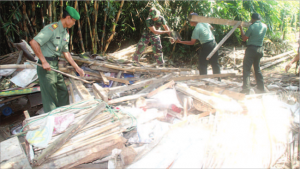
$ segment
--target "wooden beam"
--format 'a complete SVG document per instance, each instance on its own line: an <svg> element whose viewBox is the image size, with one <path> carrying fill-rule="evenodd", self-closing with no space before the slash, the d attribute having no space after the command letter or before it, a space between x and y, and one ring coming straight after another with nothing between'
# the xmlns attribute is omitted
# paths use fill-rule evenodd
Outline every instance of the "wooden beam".
<svg viewBox="0 0 300 169"><path fill-rule="evenodd" d="M128 80L116 78L111 77L107 76L104 76L109 80L111 80L115 82L126 83L124 84L129 85L130 83Z"/></svg>
<svg viewBox="0 0 300 169"><path fill-rule="evenodd" d="M107 89L109 90L108 95L111 95L115 93L122 92L130 90L137 88L144 87L144 86L156 83L160 83L166 81L167 81L171 78L172 74L169 74L159 79L155 78L149 79L142 81L139 82L128 86L120 86Z"/></svg>
<svg viewBox="0 0 300 169"><path fill-rule="evenodd" d="M27 65L17 64L8 64L4 65L0 65L0 69L16 69L20 68L25 69L36 69L36 67L32 65L26 64Z"/></svg>
<svg viewBox="0 0 300 169"><path fill-rule="evenodd" d="M122 71L119 71L117 75L117 78L120 78L122 74ZM112 87L116 87L118 84L118 82L116 81L114 81Z"/></svg>
<svg viewBox="0 0 300 169"><path fill-rule="evenodd" d="M147 98L151 98L154 94L155 95L160 92L168 88L169 87L174 85L175 83L172 79L171 81L161 86L155 90L151 92L147 95Z"/></svg>
<svg viewBox="0 0 300 169"><path fill-rule="evenodd" d="M206 60L209 60L215 53L223 44L231 35L235 30L241 23L241 21L238 21L230 31L217 45L211 52L207 57Z"/></svg>
<svg viewBox="0 0 300 169"><path fill-rule="evenodd" d="M292 54L296 54L294 52L294 50L293 50L283 53L280 54L266 59L262 59L260 60L260 64L266 64L266 63L280 58L286 55Z"/></svg>
<svg viewBox="0 0 300 169"><path fill-rule="evenodd" d="M70 78L69 79L74 86L80 97L85 100L85 99L89 99L92 98L92 97L88 91L82 83L83 82Z"/></svg>
<svg viewBox="0 0 300 169"><path fill-rule="evenodd" d="M292 56L288 56L281 58L277 60L265 65L260 68L262 70L271 66L279 63L291 57Z"/></svg>
<svg viewBox="0 0 300 169"><path fill-rule="evenodd" d="M240 93L228 90L223 89L218 87L210 86L205 86L204 89L209 91L225 95L227 95L227 96L232 98L236 100L244 100L245 98L245 94Z"/></svg>
<svg viewBox="0 0 300 169"><path fill-rule="evenodd" d="M203 94L211 96L217 97L225 101L231 101L231 98L227 97L228 96L221 95L217 93L212 92L204 90L205 89L197 88L192 86L190 87L191 89Z"/></svg>
<svg viewBox="0 0 300 169"><path fill-rule="evenodd" d="M231 20L223 19L208 17L193 15L189 15L189 21L194 22L206 23L215 24L225 25L229 25L233 26L237 24L237 22L241 22L241 26L246 27L248 27L252 24L249 22L244 22Z"/></svg>
<svg viewBox="0 0 300 169"><path fill-rule="evenodd" d="M220 74L204 75L196 75L188 76L190 75L186 76L181 76L172 78L172 80L177 81L193 80L197 80L205 78L210 78L225 77L232 77L237 75L234 73L229 73L227 74Z"/></svg>
<svg viewBox="0 0 300 169"><path fill-rule="evenodd" d="M8 102L19 98L24 97L24 95L20 95L22 96L18 96L7 99L0 102L0 104Z"/></svg>
<svg viewBox="0 0 300 169"><path fill-rule="evenodd" d="M50 145L38 156L34 158L33 162L34 164L34 166L38 166L42 164L45 160L55 152L62 146L72 137L83 127L88 123L95 117L105 109L106 105L105 103L100 103L95 109L86 115L85 115L83 119L75 124L68 128L66 132L64 133Z"/></svg>
<svg viewBox="0 0 300 169"><path fill-rule="evenodd" d="M125 101L138 99L138 98L147 96L147 94L145 93L141 93L143 94L138 94L126 96L111 100L108 101L109 106L111 104L113 104L123 102Z"/></svg>
<svg viewBox="0 0 300 169"><path fill-rule="evenodd" d="M109 85L109 81L106 77L103 72L99 71L101 77L104 83L104 84Z"/></svg>
<svg viewBox="0 0 300 169"><path fill-rule="evenodd" d="M96 83L93 84L93 89L99 94L103 101L108 102L108 94L106 90L105 90L100 86Z"/></svg>

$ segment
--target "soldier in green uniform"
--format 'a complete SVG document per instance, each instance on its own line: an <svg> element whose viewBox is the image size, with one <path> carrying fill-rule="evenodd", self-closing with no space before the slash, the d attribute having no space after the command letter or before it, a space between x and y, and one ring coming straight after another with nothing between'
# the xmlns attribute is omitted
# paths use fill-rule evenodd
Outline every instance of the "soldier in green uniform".
<svg viewBox="0 0 300 169"><path fill-rule="evenodd" d="M50 66L51 67L58 70L58 58L62 53L68 62L73 66L80 76L84 76L84 72L75 62L71 56L69 52L68 46L69 42L69 34L65 28L70 28L75 25L75 21L80 19L80 15L73 7L67 6L65 11L63 12L63 16L61 20L50 24L45 26L38 34L35 38L29 42L34 52L39 59L38 62L42 64L42 67L37 67L37 72L41 89L42 100L44 112L46 113L58 107L70 104L69 103L69 98L68 91L63 78L62 74L50 70Z"/></svg>
<svg viewBox="0 0 300 169"><path fill-rule="evenodd" d="M247 43L247 49L246 49L244 58L243 63L243 84L241 93L249 94L250 90L250 73L252 65L254 66L255 76L256 77L257 89L259 89L260 94L261 93L265 92L264 87L264 83L262 74L260 70L260 60L263 56L263 40L267 30L267 26L260 21L261 19L260 15L256 13L253 13L251 17L251 24L245 34L241 26L239 26L241 33L243 42L244 41L248 40Z"/></svg>
<svg viewBox="0 0 300 169"><path fill-rule="evenodd" d="M137 45L137 49L133 56L133 61L135 61L138 63L141 56L147 46L149 42L151 42L154 55L155 58L158 64L162 64L164 63L163 56L160 34L168 33L170 37L171 32L169 28L166 24L167 24L164 18L165 17L160 16L160 12L156 9L155 8L151 8L149 12L149 16L146 20L146 28L145 28L141 38ZM165 30L165 31L160 30L161 25L162 26L163 26Z"/></svg>
<svg viewBox="0 0 300 169"><path fill-rule="evenodd" d="M206 75L207 73L207 68L209 62L212 66L213 74L220 74L220 67L218 61L219 57L218 56L218 50L208 61L206 58L216 46L215 38L212 32L213 27L209 24L208 23L204 23L190 22L190 25L195 27L192 34L191 41L182 41L178 40L175 42L190 45L194 45L196 42L196 40L199 40L201 44L201 48L198 52L198 68L200 75ZM199 15L196 13L192 13L189 15Z"/></svg>

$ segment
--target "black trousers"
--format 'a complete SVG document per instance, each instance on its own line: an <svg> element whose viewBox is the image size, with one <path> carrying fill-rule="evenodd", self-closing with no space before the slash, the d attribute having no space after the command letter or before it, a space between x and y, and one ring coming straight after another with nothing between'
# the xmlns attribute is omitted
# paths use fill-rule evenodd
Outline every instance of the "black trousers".
<svg viewBox="0 0 300 169"><path fill-rule="evenodd" d="M262 74L260 68L260 60L263 56L263 47L255 46L247 46L247 48L245 52L245 56L243 62L243 90L245 91L249 91L250 89L250 75L252 64L254 67L254 69L256 78L257 88L262 91L264 91L264 83Z"/></svg>
<svg viewBox="0 0 300 169"><path fill-rule="evenodd" d="M207 73L207 66L209 62L212 66L213 72L213 74L220 74L220 67L218 61L219 57L218 56L218 51L216 51L214 55L208 60L206 60L206 58L211 52L215 47L217 45L215 41L214 40L203 44L202 45L201 49L198 52L198 68L200 75L206 75Z"/></svg>

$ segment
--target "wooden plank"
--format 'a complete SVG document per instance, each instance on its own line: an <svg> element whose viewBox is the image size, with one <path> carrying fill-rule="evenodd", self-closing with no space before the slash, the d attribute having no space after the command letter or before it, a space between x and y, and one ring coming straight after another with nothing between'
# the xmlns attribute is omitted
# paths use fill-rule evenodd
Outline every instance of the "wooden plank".
<svg viewBox="0 0 300 169"><path fill-rule="evenodd" d="M83 100L92 98L92 97L88 91L82 83L82 82L79 81L71 78L69 78L69 79L74 86L79 95Z"/></svg>
<svg viewBox="0 0 300 169"><path fill-rule="evenodd" d="M120 86L107 89L109 90L108 95L111 95L118 92L122 92L130 90L137 88L144 87L144 86L156 83L160 83L166 81L167 81L171 78L172 74L167 74L169 75L166 75L162 78L159 79L155 78L150 79L139 82L128 86Z"/></svg>
<svg viewBox="0 0 300 169"><path fill-rule="evenodd" d="M111 77L107 76L104 76L109 80L111 80L116 82L125 83L127 85L131 84L130 83L128 80L116 78Z"/></svg>
<svg viewBox="0 0 300 169"><path fill-rule="evenodd" d="M241 22L241 26L246 27L248 27L252 24L249 22L243 22L239 21L231 20L216 18L208 17L193 15L189 15L188 19L190 20L188 21L195 22L205 23L216 24L225 25L229 25L233 26L237 24L237 22Z"/></svg>
<svg viewBox="0 0 300 169"><path fill-rule="evenodd" d="M104 84L109 85L109 81L106 77L103 72L99 71L101 77L104 83Z"/></svg>
<svg viewBox="0 0 300 169"><path fill-rule="evenodd" d="M266 64L266 63L280 58L286 55L292 54L296 54L294 52L294 50L293 50L283 53L280 54L266 59L262 59L260 60L260 64Z"/></svg>
<svg viewBox="0 0 300 169"><path fill-rule="evenodd" d="M172 80L177 81L193 80L199 80L205 78L210 78L225 77L233 77L237 75L234 73L229 73L227 74L220 74L204 75L199 75L185 76L181 76L172 78Z"/></svg>
<svg viewBox="0 0 300 169"><path fill-rule="evenodd" d="M238 22L237 22L227 35L223 38L211 52L206 58L206 60L209 60L215 53L223 44L231 35L235 30L241 23L240 21Z"/></svg>
<svg viewBox="0 0 300 169"><path fill-rule="evenodd" d="M108 102L109 106L111 104L119 103L125 101L138 99L138 98L147 96L147 94L145 93L141 93L143 94L128 95L130 96L121 97L116 99L110 100Z"/></svg>
<svg viewBox="0 0 300 169"><path fill-rule="evenodd" d="M72 137L83 127L88 123L95 117L104 110L106 106L105 103L101 103L92 111L85 115L83 119L70 127L70 129L69 127L65 133L64 133L56 140L42 152L42 154L37 157L33 159L34 166L38 166L42 164L45 160L55 152L62 146Z"/></svg>
<svg viewBox="0 0 300 169"><path fill-rule="evenodd" d="M27 110L26 110L22 113L24 113L25 119L29 119L30 117L30 116Z"/></svg>
<svg viewBox="0 0 300 169"><path fill-rule="evenodd" d="M154 94L155 95L160 92L170 87L171 85L172 87L175 83L172 79L171 81L167 83L162 86L161 86L155 90L151 92L147 95L147 98L151 98Z"/></svg>
<svg viewBox="0 0 300 169"><path fill-rule="evenodd" d="M107 91L102 88L102 87L95 83L93 85L93 89L97 92L102 99L103 101L108 102L108 95Z"/></svg>
<svg viewBox="0 0 300 169"><path fill-rule="evenodd" d="M120 136L119 138L112 140L108 142L102 143L96 145L90 146L80 151L68 155L55 160L51 161L48 162L43 165L36 167L37 169L52 168L72 168L78 165L85 163L91 162L97 160L95 159L100 159L105 157L111 155L112 150L115 148L122 149L124 146L124 142L123 140Z"/></svg>
<svg viewBox="0 0 300 169"><path fill-rule="evenodd" d="M223 89L218 87L209 86L205 86L204 89L210 91L221 94L226 95L229 97L230 97L236 100L244 100L245 98L245 94L240 93L228 90Z"/></svg>
<svg viewBox="0 0 300 169"><path fill-rule="evenodd" d="M122 74L122 71L119 71L116 78L120 78ZM116 81L114 81L112 87L116 87L118 84L118 82Z"/></svg>
<svg viewBox="0 0 300 169"><path fill-rule="evenodd" d="M0 104L8 102L25 96L22 95L20 96L18 96L7 99L0 102Z"/></svg>
<svg viewBox="0 0 300 169"><path fill-rule="evenodd" d="M285 57L284 57L272 62L260 67L261 71L262 70L269 67L279 63L290 58L291 56L290 55Z"/></svg>
<svg viewBox="0 0 300 169"><path fill-rule="evenodd" d="M221 99L225 101L231 101L231 98L230 98L226 96L222 95L212 92L204 90L205 89L197 88L192 86L190 87L191 89L203 94L216 97Z"/></svg>
<svg viewBox="0 0 300 169"><path fill-rule="evenodd" d="M110 69L105 67L93 65L90 66L91 69L100 71L105 72L109 72L118 73L119 71L114 69Z"/></svg>
<svg viewBox="0 0 300 169"><path fill-rule="evenodd" d="M8 139L0 143L0 168L31 168L31 167L26 156L22 147L17 136L12 138Z"/></svg>
<svg viewBox="0 0 300 169"><path fill-rule="evenodd" d="M17 64L8 64L4 65L0 65L0 69L20 69L18 68L23 69L36 69L36 67L32 65L26 64L27 65Z"/></svg>

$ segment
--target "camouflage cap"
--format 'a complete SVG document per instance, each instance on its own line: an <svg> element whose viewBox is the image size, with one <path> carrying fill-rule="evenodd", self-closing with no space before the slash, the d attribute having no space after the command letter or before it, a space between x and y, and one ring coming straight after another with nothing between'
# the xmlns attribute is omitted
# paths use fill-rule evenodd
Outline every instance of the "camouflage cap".
<svg viewBox="0 0 300 169"><path fill-rule="evenodd" d="M75 20L79 20L80 19L80 15L77 11L77 10L72 7L68 6L67 5L66 10L72 18L77 19Z"/></svg>
<svg viewBox="0 0 300 169"><path fill-rule="evenodd" d="M155 18L159 17L160 16L160 12L156 9L155 8L151 8L149 14L149 15L152 19Z"/></svg>

